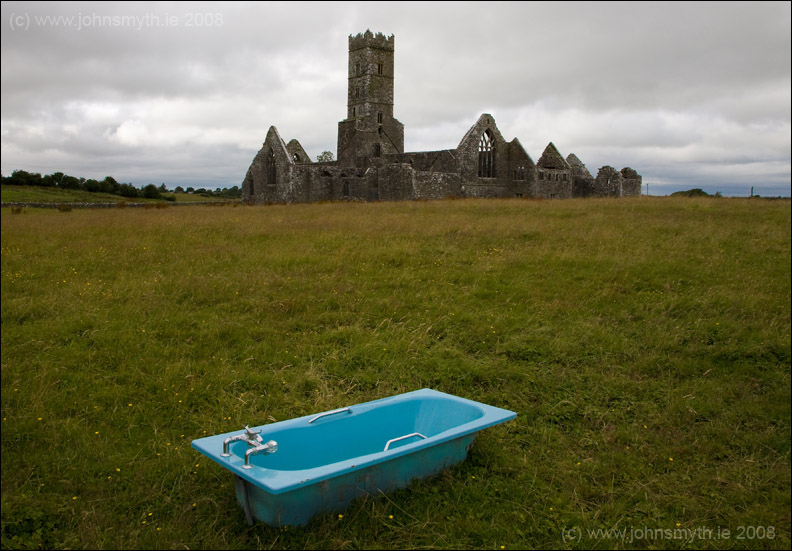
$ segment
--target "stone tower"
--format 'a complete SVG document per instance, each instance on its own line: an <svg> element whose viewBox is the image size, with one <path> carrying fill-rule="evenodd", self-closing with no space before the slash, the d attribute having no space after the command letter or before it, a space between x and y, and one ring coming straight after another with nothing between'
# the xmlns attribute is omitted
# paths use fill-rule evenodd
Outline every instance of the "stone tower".
<svg viewBox="0 0 792 551"><path fill-rule="evenodd" d="M404 125L394 118L394 60L395 36L387 37L380 33L374 34L368 31L349 38L347 118L339 123L337 159L342 166L365 166L366 162L373 162L385 155L404 152Z"/></svg>

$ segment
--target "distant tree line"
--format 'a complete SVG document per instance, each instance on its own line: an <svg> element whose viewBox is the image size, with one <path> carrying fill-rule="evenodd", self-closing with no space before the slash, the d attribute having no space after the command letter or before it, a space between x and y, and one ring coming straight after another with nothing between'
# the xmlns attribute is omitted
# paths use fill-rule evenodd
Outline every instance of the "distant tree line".
<svg viewBox="0 0 792 551"><path fill-rule="evenodd" d="M705 191L700 188L693 188L693 189L671 193L671 196L675 196L679 197L683 196L686 197L722 197L721 192L716 192L715 195L711 195Z"/></svg>
<svg viewBox="0 0 792 551"><path fill-rule="evenodd" d="M59 172L43 176L39 173L32 173L22 170L14 170L10 176L0 176L0 185L21 185L45 187L50 187L116 195L127 198L141 198L175 200L175 195L162 195L170 192L163 182L160 186L149 184L140 189L129 183L119 183L111 176L107 176L102 180L79 178ZM218 187L214 191L207 189L189 187L185 189L180 185L171 191L201 195L208 197L217 197L229 199L241 198L241 189L237 186L222 189Z"/></svg>
<svg viewBox="0 0 792 551"><path fill-rule="evenodd" d="M200 195L210 197L214 197L230 199L237 199L242 197L242 189L238 186L234 186L230 188L217 188L213 191L209 189L188 187L186 189L181 186L177 186L173 191L181 193L186 193Z"/></svg>

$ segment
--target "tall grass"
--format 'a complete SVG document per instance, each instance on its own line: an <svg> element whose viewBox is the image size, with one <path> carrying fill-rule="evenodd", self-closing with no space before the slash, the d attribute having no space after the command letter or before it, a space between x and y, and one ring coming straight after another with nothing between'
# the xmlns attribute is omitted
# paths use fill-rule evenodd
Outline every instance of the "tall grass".
<svg viewBox="0 0 792 551"><path fill-rule="evenodd" d="M266 207L36 211L2 217L2 546L10 548L623 548L788 548L790 544L790 201L637 198L626 200L523 201L511 200L292 205ZM191 439L362 402L427 387L517 411L517 420L482 432L466 462L396 493L355 502L343 516L320 516L303 529L248 528L236 500L230 474L190 449Z"/></svg>

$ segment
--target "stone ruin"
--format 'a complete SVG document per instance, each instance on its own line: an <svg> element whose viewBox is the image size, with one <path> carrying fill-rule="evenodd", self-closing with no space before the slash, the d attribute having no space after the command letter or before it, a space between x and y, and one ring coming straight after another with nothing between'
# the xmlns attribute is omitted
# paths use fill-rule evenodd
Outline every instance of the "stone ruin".
<svg viewBox="0 0 792 551"><path fill-rule="evenodd" d="M305 202L329 200L402 200L474 197L515 197L538 198L605 197L637 196L641 194L642 180L635 170L627 167L619 171L610 166L601 167L595 179L576 155L571 154L564 158L552 142L548 144L538 162L534 163L517 138L506 142L490 114L482 114L454 149L423 152L404 152L404 125L394 117L394 63L395 37L367 31L349 38L347 118L338 124L337 160L330 162L313 162L296 138L286 144L274 126L270 127L262 147L255 157L242 183L242 201L249 204Z"/></svg>

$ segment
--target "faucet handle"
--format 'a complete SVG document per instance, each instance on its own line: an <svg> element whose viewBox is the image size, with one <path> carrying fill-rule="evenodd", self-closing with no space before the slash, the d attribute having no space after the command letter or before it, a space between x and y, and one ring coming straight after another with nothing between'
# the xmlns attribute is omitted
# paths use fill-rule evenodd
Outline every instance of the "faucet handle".
<svg viewBox="0 0 792 551"><path fill-rule="evenodd" d="M259 443L263 441L263 438L258 434L262 432L261 430L254 430L250 429L248 425L245 426L245 431L247 439L251 442Z"/></svg>

